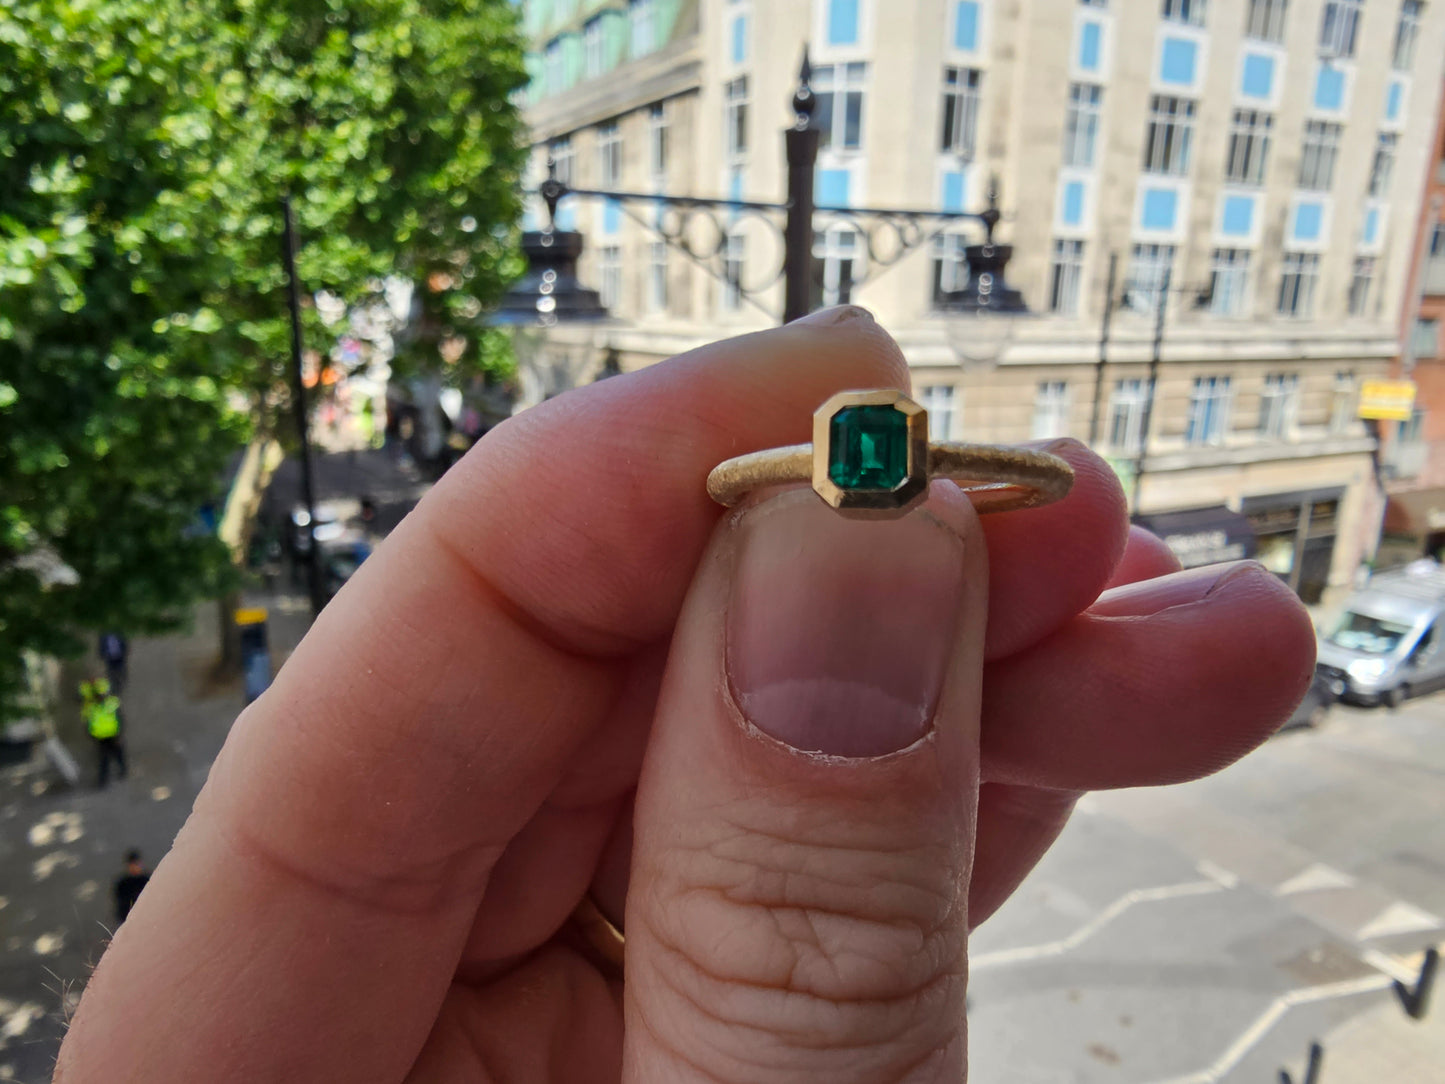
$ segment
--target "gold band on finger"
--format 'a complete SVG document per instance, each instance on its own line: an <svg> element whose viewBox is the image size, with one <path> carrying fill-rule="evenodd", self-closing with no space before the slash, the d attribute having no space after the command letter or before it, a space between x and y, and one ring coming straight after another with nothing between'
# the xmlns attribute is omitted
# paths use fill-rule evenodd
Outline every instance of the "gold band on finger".
<svg viewBox="0 0 1445 1084"><path fill-rule="evenodd" d="M899 391L887 389L871 391L846 391L833 396L814 412L814 442L749 453L724 461L711 471L706 482L709 495L724 506L733 506L750 491L769 486L807 481L828 504L846 515L863 518L892 518L903 514L924 498L930 479L945 478L959 484L981 514L1041 506L1063 498L1073 485L1073 470L1066 460L1049 453L1007 446L927 441L927 411Z"/></svg>
<svg viewBox="0 0 1445 1084"><path fill-rule="evenodd" d="M618 974L622 973L625 951L625 937L621 930L606 917L590 894L585 894L571 915L572 924L588 945L605 962L615 968Z"/></svg>

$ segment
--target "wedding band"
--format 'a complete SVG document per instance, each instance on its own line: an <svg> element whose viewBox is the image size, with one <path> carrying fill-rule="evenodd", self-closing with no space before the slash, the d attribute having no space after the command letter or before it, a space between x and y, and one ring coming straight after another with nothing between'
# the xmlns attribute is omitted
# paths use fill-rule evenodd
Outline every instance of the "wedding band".
<svg viewBox="0 0 1445 1084"><path fill-rule="evenodd" d="M571 920L577 931L602 960L614 967L620 975L624 962L625 937L621 930L605 916L589 893L584 896L572 913Z"/></svg>
<svg viewBox="0 0 1445 1084"><path fill-rule="evenodd" d="M1073 470L1066 460L1049 453L999 445L929 442L926 410L897 390L845 391L831 397L814 414L813 443L774 448L731 458L714 467L707 479L707 493L720 504L731 507L753 489L808 480L826 503L848 516L863 518L893 518L904 514L926 496L929 479L944 478L957 482L981 514L1042 506L1065 497L1073 483Z"/></svg>

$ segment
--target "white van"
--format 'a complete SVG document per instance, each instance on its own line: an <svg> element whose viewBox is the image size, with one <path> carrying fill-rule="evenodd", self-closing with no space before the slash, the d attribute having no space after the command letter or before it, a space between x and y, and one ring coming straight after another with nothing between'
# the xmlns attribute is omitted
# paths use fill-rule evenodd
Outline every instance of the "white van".
<svg viewBox="0 0 1445 1084"><path fill-rule="evenodd" d="M1337 697L1357 703L1397 705L1411 695L1445 686L1445 620L1445 568L1431 560L1421 560L1402 569L1374 576L1366 588L1355 594L1330 629L1319 636L1317 668Z"/></svg>

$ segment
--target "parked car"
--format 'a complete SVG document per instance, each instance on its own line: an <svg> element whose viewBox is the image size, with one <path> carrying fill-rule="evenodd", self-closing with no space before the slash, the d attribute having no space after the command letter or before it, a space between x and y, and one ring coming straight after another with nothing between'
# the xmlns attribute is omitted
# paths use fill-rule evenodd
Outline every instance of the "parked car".
<svg viewBox="0 0 1445 1084"><path fill-rule="evenodd" d="M1368 586L1351 597L1336 623L1319 639L1317 671L1329 682L1331 691L1341 699L1365 705L1384 704L1397 707L1407 697L1445 685L1445 627L1445 571L1437 562L1426 560L1372 578Z"/></svg>
<svg viewBox="0 0 1445 1084"><path fill-rule="evenodd" d="M1330 707L1337 699L1329 678L1317 669L1309 688L1291 716L1281 725L1280 730L1320 726L1325 721Z"/></svg>

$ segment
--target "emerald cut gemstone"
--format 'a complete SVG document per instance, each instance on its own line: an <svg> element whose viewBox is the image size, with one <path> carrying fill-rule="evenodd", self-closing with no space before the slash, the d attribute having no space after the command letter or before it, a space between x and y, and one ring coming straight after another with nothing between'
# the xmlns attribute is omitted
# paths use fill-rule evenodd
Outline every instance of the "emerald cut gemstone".
<svg viewBox="0 0 1445 1084"><path fill-rule="evenodd" d="M828 476L833 483L843 490L893 490L908 479L909 428L907 415L890 405L862 405L842 408L830 419Z"/></svg>

